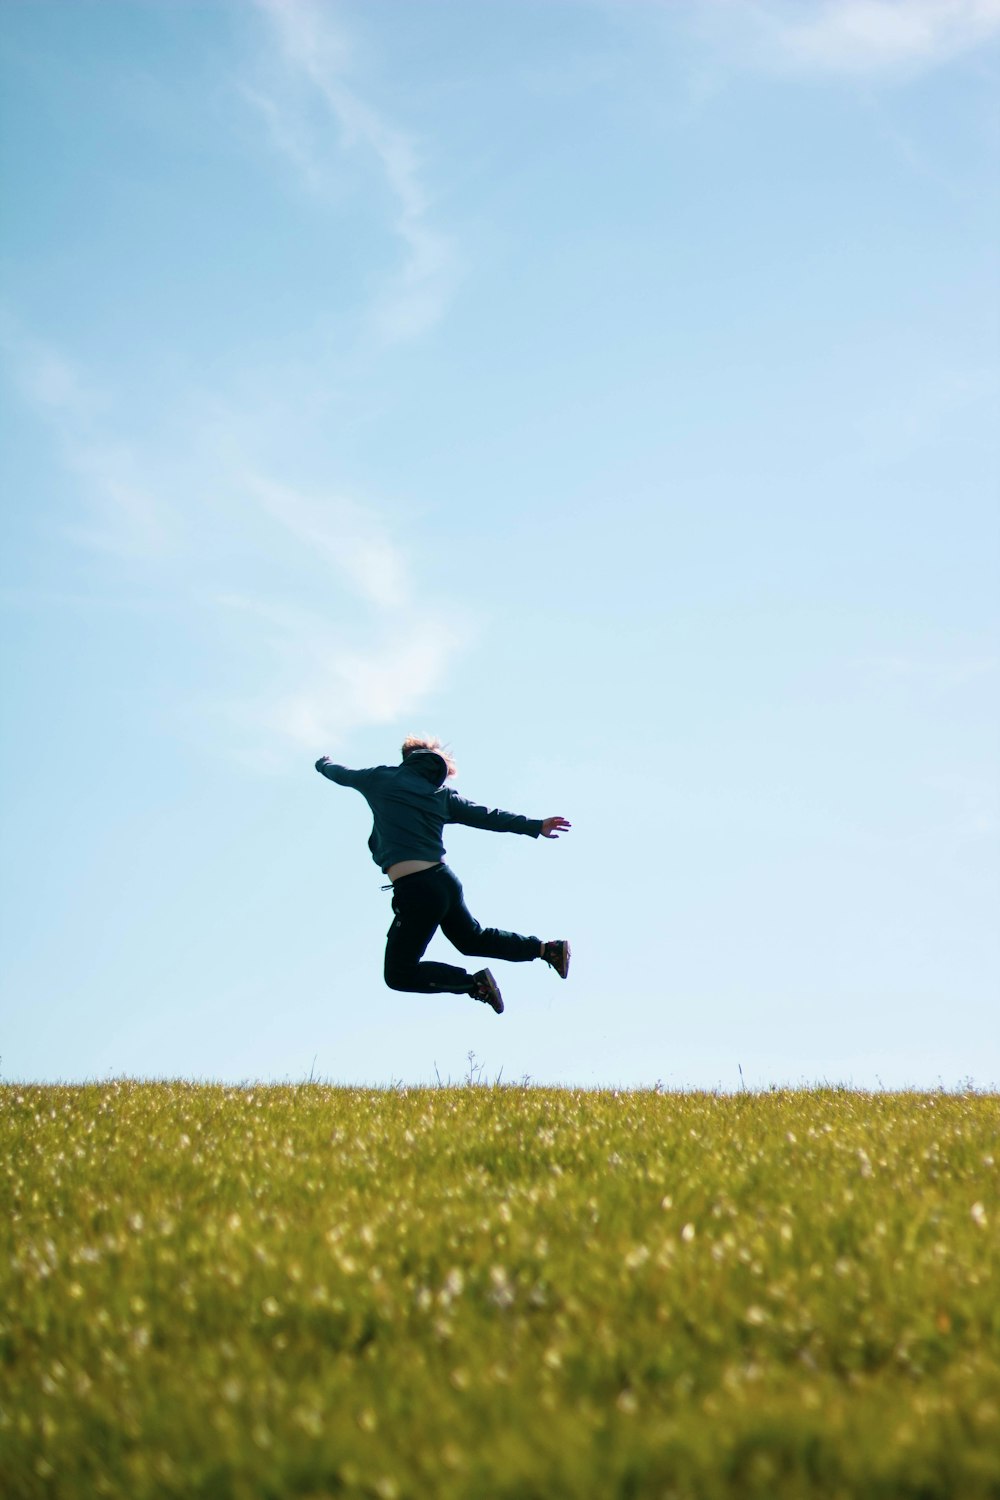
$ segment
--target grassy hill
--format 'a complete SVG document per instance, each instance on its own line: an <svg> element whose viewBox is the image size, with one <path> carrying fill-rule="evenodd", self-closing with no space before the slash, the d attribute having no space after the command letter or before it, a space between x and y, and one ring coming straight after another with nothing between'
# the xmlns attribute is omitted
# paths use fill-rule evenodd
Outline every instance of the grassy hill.
<svg viewBox="0 0 1000 1500"><path fill-rule="evenodd" d="M0 1491L6 1496L273 1500L350 1496L389 1500L561 1500L565 1497L893 1497L1000 1497L1000 1100L996 1095L870 1094L825 1089L728 1096L477 1087L397 1090L119 1083L88 1087L0 1087Z"/></svg>

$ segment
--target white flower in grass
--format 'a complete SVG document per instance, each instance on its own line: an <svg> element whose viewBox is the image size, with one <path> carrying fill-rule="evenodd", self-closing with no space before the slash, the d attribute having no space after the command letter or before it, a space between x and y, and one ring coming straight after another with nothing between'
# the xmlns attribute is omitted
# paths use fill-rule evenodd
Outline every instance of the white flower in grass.
<svg viewBox="0 0 1000 1500"><path fill-rule="evenodd" d="M464 1275L458 1267L450 1269L445 1278L442 1294L443 1300L449 1302L460 1296L464 1288Z"/></svg>
<svg viewBox="0 0 1000 1500"><path fill-rule="evenodd" d="M503 1266L494 1266L490 1268L489 1277L491 1284L489 1299L494 1305L500 1308L506 1308L511 1306L516 1298L506 1270Z"/></svg>

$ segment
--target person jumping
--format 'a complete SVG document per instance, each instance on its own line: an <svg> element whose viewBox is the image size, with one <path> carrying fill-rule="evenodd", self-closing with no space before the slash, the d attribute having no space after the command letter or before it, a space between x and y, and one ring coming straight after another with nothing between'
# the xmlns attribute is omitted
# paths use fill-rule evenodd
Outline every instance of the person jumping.
<svg viewBox="0 0 1000 1500"><path fill-rule="evenodd" d="M387 936L384 969L385 983L392 989L409 992L467 994L502 1014L504 1006L498 985L488 967L474 973L446 964L421 960L438 926L460 953L519 962L543 959L565 980L570 964L570 943L564 939L548 941L481 926L466 908L461 882L444 861L443 826L449 822L500 832L557 838L572 825L563 817L534 819L474 804L443 784L457 769L438 739L410 735L403 741L401 764L356 770L331 762L326 755L317 760L315 769L336 784L357 789L367 800L375 821L368 842L374 861L389 878L394 919Z"/></svg>

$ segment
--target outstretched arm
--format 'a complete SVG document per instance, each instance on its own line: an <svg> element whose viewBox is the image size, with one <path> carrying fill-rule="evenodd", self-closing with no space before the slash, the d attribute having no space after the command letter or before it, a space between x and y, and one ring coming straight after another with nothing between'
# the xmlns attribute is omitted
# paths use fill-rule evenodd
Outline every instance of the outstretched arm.
<svg viewBox="0 0 1000 1500"><path fill-rule="evenodd" d="M470 801L454 791L448 791L448 821L486 830L522 834L537 838L542 831L542 820L530 818L498 809L491 809Z"/></svg>
<svg viewBox="0 0 1000 1500"><path fill-rule="evenodd" d="M466 799L456 792L449 792L448 797L448 821L487 830L522 834L536 838L540 835L550 838L559 836L554 830L569 828L569 823L564 818L534 819L496 809L489 809Z"/></svg>
<svg viewBox="0 0 1000 1500"><path fill-rule="evenodd" d="M331 762L328 756L322 756L315 764L315 769L329 779L340 785L354 788L360 790L371 776L373 769L354 770L335 763Z"/></svg>

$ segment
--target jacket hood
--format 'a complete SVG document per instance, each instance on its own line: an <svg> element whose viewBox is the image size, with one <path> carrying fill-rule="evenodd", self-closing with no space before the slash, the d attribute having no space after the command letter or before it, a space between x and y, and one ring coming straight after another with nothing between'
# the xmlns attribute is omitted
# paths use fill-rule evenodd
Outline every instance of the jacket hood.
<svg viewBox="0 0 1000 1500"><path fill-rule="evenodd" d="M403 765L411 769L437 788L441 787L447 778L448 767L444 758L435 751L419 749L410 752L403 761Z"/></svg>

